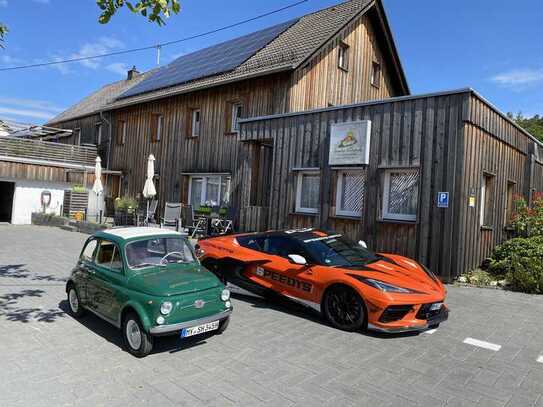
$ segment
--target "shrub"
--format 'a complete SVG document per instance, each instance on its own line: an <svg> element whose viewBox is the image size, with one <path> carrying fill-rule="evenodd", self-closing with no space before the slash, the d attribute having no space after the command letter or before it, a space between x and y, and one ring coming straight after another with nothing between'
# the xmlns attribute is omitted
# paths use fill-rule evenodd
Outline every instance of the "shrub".
<svg viewBox="0 0 543 407"><path fill-rule="evenodd" d="M519 236L529 237L534 236L543 236L543 193L535 193L533 198L532 207L529 207L526 201L521 197L516 197L514 202L515 208L511 225Z"/></svg>
<svg viewBox="0 0 543 407"><path fill-rule="evenodd" d="M114 204L116 210L121 211L129 211L134 209L138 207L138 203L137 200L131 197L123 197L121 198L116 198Z"/></svg>
<svg viewBox="0 0 543 407"><path fill-rule="evenodd" d="M497 247L494 252L490 263L489 270L493 275L503 277L507 280L509 287L514 290L530 293L538 293L543 294L543 236L537 236L529 238L515 238L508 241Z"/></svg>
<svg viewBox="0 0 543 407"><path fill-rule="evenodd" d="M543 294L543 258L525 258L513 255L510 269L506 275L507 280L510 288L517 291L534 294Z"/></svg>

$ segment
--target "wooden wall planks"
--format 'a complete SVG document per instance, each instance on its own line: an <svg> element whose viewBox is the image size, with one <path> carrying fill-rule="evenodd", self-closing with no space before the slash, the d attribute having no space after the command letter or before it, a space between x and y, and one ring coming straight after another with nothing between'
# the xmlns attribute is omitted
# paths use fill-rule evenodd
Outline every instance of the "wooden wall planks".
<svg viewBox="0 0 543 407"><path fill-rule="evenodd" d="M317 227L337 230L356 239L364 239L370 246L379 251L399 253L417 259L447 280L451 280L462 272L479 265L506 236L504 232L507 183L515 182L514 191L521 194L526 190L526 170L535 147L533 141L474 93L468 90L456 92L371 103L250 120L242 124L240 140L245 144L272 139L274 148L268 228ZM361 218L344 218L335 215L335 188L337 173L327 164L330 127L332 123L368 119L372 121L372 133L369 165L365 166L367 178L364 208ZM393 168L416 168L419 172L419 199L417 222L404 222L385 220L381 214L384 171ZM319 215L295 214L295 185L298 172L292 169L317 167L321 173L321 198ZM481 183L484 171L495 175L493 206L494 215L492 227L482 229L479 223ZM543 190L543 164L535 160L533 164L532 189ZM437 192L450 192L449 208L437 208ZM469 197L475 193L476 208L469 208Z"/></svg>

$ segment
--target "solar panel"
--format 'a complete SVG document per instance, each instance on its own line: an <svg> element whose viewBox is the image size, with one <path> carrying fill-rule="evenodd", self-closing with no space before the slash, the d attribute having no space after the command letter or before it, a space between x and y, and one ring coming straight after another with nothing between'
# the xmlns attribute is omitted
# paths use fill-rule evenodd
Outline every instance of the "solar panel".
<svg viewBox="0 0 543 407"><path fill-rule="evenodd" d="M180 57L169 64L159 69L153 74L125 92L118 98L124 98L176 85L202 78L230 71L238 67L282 33L299 20L295 19L290 21L203 49Z"/></svg>

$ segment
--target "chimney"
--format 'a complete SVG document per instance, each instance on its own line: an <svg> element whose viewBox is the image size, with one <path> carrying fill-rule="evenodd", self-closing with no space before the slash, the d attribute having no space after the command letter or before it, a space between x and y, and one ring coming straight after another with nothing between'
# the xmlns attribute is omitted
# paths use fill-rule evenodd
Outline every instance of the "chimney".
<svg viewBox="0 0 543 407"><path fill-rule="evenodd" d="M127 76L127 80L131 80L140 75L140 72L136 70L136 68L134 65L129 71L128 69Z"/></svg>

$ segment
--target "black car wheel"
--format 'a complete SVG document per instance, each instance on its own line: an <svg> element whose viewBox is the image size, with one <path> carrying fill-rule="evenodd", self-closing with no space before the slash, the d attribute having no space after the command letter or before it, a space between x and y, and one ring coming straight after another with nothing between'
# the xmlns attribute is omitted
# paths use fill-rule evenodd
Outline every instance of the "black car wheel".
<svg viewBox="0 0 543 407"><path fill-rule="evenodd" d="M70 284L67 290L67 296L70 313L73 317L79 318L84 315L85 311L81 303L79 295L74 285Z"/></svg>
<svg viewBox="0 0 543 407"><path fill-rule="evenodd" d="M152 338L144 329L138 316L134 313L130 313L123 319L122 330L124 343L128 352L138 357L142 357L146 356L151 352L153 345Z"/></svg>
<svg viewBox="0 0 543 407"><path fill-rule="evenodd" d="M366 320L366 315L364 301L356 291L349 287L341 285L331 287L327 292L323 302L324 314L329 323L336 328L346 331L356 331L365 328Z"/></svg>

